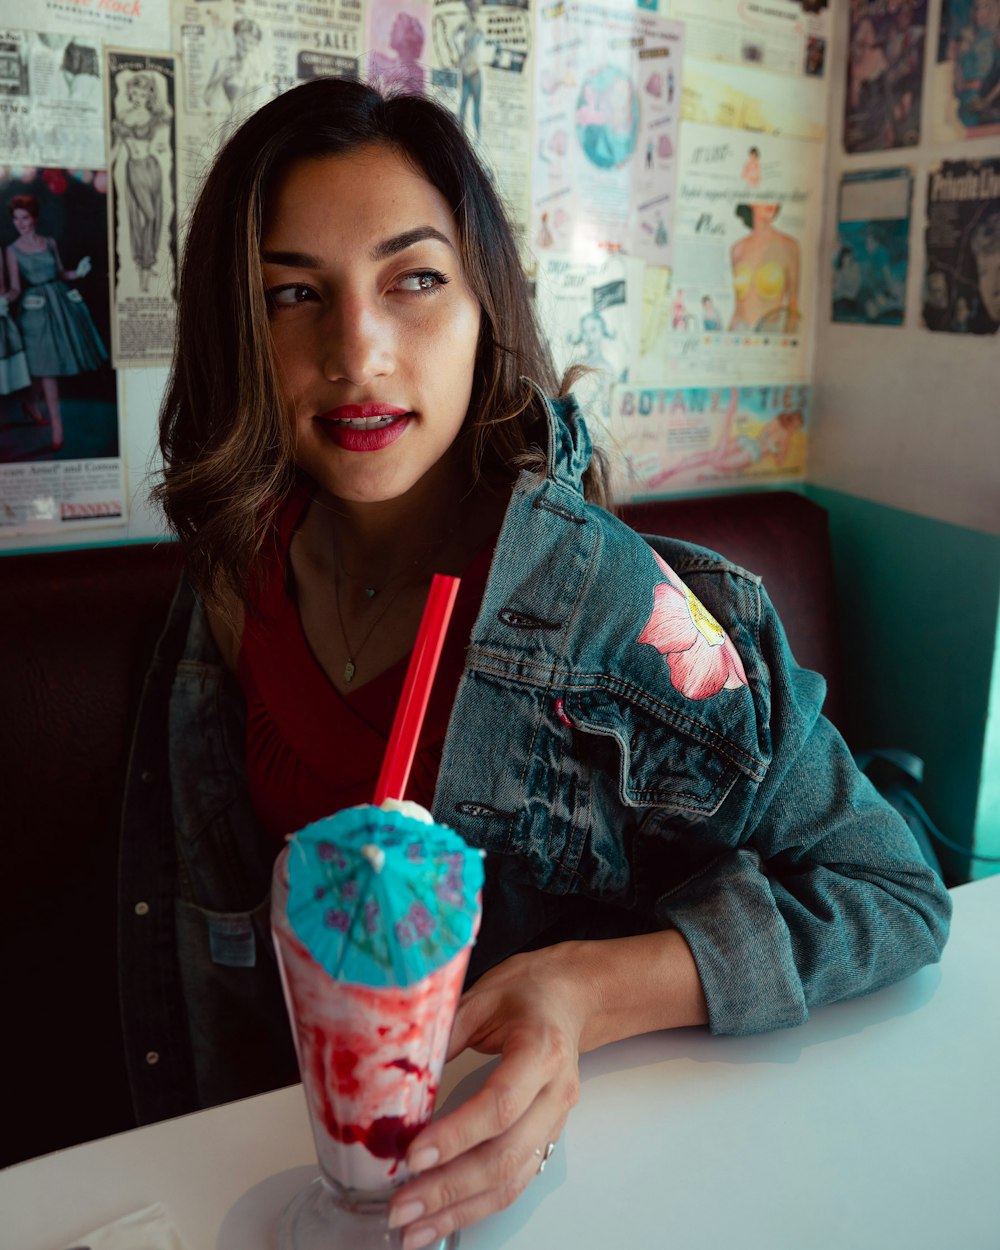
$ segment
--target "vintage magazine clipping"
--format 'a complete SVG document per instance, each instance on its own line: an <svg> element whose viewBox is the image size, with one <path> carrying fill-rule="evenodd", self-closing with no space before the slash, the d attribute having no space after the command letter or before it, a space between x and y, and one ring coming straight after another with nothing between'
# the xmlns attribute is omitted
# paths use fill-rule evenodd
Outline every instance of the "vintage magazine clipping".
<svg viewBox="0 0 1000 1250"><path fill-rule="evenodd" d="M0 28L0 147L5 163L54 167L104 168L105 159L100 46L96 39L43 32L31 32Z"/></svg>
<svg viewBox="0 0 1000 1250"><path fill-rule="evenodd" d="M689 123L684 126L675 224L677 246L671 279L669 316L661 319L658 336L647 336L639 380L649 385L668 380L708 383L721 379L768 382L801 380L807 376L812 332L803 303L804 294L813 288L820 214L822 145L782 135L761 135Z"/></svg>
<svg viewBox="0 0 1000 1250"><path fill-rule="evenodd" d="M611 396L612 494L621 502L685 492L801 479L805 470L811 387L802 385L778 385L656 388L615 387Z"/></svg>
<svg viewBox="0 0 1000 1250"><path fill-rule="evenodd" d="M180 64L184 76L179 119L182 219L186 219L200 181L216 152L247 116L286 90L317 77L333 76L357 79L362 76L363 0L173 0L172 15L181 53Z"/></svg>
<svg viewBox="0 0 1000 1250"><path fill-rule="evenodd" d="M538 254L548 249L587 256L597 249L624 251L655 265L668 266L672 258L677 142L681 103L682 25L640 12L624 13L604 4L556 3L540 8L537 117L532 246Z"/></svg>
<svg viewBox="0 0 1000 1250"><path fill-rule="evenodd" d="M506 205L523 254L526 258L525 235L530 212L533 58L532 12L528 0L510 0L506 3L473 0L433 0L431 93L438 102L455 114L489 170Z"/></svg>
<svg viewBox="0 0 1000 1250"><path fill-rule="evenodd" d="M431 0L368 0L363 68L366 79L384 89L422 95L428 89L430 72L428 66L430 50Z"/></svg>
<svg viewBox="0 0 1000 1250"><path fill-rule="evenodd" d="M962 334L995 335L1000 325L1000 158L993 159L946 162L930 172L927 189L925 263L922 322L929 330Z"/></svg>
<svg viewBox="0 0 1000 1250"><path fill-rule="evenodd" d="M0 537L18 534L56 534L125 520L127 511L116 378L107 360L110 323L106 218L107 179L104 170L54 168L9 169L0 184L0 202L5 206L0 242L4 252L4 277L0 299Z"/></svg>
<svg viewBox="0 0 1000 1250"><path fill-rule="evenodd" d="M930 85L930 126L932 137L941 142L1000 134L1000 0L943 0L937 54Z"/></svg>
<svg viewBox="0 0 1000 1250"><path fill-rule="evenodd" d="M170 12L167 0L0 0L0 25L21 28L27 23L35 31L88 36L110 43L132 47L170 47Z"/></svg>
<svg viewBox="0 0 1000 1250"><path fill-rule="evenodd" d="M927 17L927 0L908 0L894 5L882 0L857 0L851 7L849 46L845 100L844 147L849 154L919 145Z"/></svg>
<svg viewBox="0 0 1000 1250"><path fill-rule="evenodd" d="M826 136L828 85L827 78L770 74L745 66L694 58L688 49L685 53L682 93L682 122L696 122L763 133L779 133L820 141Z"/></svg>
<svg viewBox="0 0 1000 1250"><path fill-rule="evenodd" d="M668 10L671 16L685 21L687 52L701 59L713 59L734 65L744 65L778 74L818 77L824 75L830 28L830 15L827 0L671 0Z"/></svg>
<svg viewBox="0 0 1000 1250"><path fill-rule="evenodd" d="M540 323L548 340L558 375L574 365L583 365L588 371L572 387L585 412L606 426L609 419L611 386L630 381L638 352L642 306L643 262L623 255L600 258L593 262L581 261L569 255L544 254L539 261L536 282L536 296Z"/></svg>
<svg viewBox="0 0 1000 1250"><path fill-rule="evenodd" d="M170 364L173 348L178 252L177 223L176 130L177 57L172 54L106 48L107 117L109 162L108 233L112 253L111 280L113 313L112 328L113 357L116 367Z"/></svg>
<svg viewBox="0 0 1000 1250"><path fill-rule="evenodd" d="M913 177L908 168L850 171L842 176L838 202L837 240L832 263L832 319L837 322L878 325L903 325L909 250L910 211Z"/></svg>

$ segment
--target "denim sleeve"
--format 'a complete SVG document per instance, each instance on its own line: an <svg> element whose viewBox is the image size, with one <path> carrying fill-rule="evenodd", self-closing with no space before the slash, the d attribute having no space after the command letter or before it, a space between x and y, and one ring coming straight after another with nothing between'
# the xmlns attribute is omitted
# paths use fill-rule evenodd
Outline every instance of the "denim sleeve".
<svg viewBox="0 0 1000 1250"><path fill-rule="evenodd" d="M760 642L767 678L767 707L770 717L771 761L736 846L717 855L704 871L658 900L658 920L679 929L691 947L706 994L713 1033L745 1035L804 1022L811 1007L873 991L939 960L948 932L952 901L939 878L926 863L904 821L858 770L842 737L820 713L823 681L795 664L774 611L763 597Z"/></svg>

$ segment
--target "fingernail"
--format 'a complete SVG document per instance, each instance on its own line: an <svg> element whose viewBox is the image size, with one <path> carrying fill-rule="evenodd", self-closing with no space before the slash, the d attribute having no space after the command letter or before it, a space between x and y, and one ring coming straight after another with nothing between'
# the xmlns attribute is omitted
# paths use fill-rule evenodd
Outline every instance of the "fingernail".
<svg viewBox="0 0 1000 1250"><path fill-rule="evenodd" d="M427 1226L422 1226L415 1229L408 1230L403 1237L403 1250L420 1250L438 1239L438 1234L434 1228Z"/></svg>
<svg viewBox="0 0 1000 1250"><path fill-rule="evenodd" d="M410 1201L390 1209L388 1224L390 1229L409 1224L424 1214L425 1208L423 1203L419 1201Z"/></svg>
<svg viewBox="0 0 1000 1250"><path fill-rule="evenodd" d="M435 1147L426 1147L417 1151L406 1161L411 1172L420 1173L435 1166L440 1161L440 1150Z"/></svg>

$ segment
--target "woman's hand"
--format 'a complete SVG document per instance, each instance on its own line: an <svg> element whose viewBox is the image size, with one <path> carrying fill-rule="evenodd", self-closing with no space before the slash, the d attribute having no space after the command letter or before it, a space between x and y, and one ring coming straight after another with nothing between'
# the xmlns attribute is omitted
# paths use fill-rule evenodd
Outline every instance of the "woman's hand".
<svg viewBox="0 0 1000 1250"><path fill-rule="evenodd" d="M390 1226L405 1226L403 1250L416 1250L511 1204L537 1173L548 1142L556 1142L579 1095L578 1060L581 1036L593 1008L589 983L573 954L577 944L568 943L509 958L486 974L461 998L451 1039L448 1059L467 1047L503 1057L480 1091L460 1108L430 1125L411 1144L406 1163L418 1175L394 1196L390 1211Z"/></svg>

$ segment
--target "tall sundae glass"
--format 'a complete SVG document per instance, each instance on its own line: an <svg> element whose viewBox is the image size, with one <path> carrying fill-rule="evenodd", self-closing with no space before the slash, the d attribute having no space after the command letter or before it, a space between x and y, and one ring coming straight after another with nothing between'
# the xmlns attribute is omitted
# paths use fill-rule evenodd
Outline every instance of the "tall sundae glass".
<svg viewBox="0 0 1000 1250"><path fill-rule="evenodd" d="M455 591L451 584L444 609L431 591L373 804L344 810L295 833L276 861L272 886L272 928L321 1175L292 1200L278 1227L278 1250L361 1250L401 1246L401 1233L387 1229L388 1199L409 1176L404 1160L407 1148L432 1115L456 1008L480 920L484 857L418 805L395 797L403 792ZM454 1235L437 1243L438 1250L455 1245Z"/></svg>

